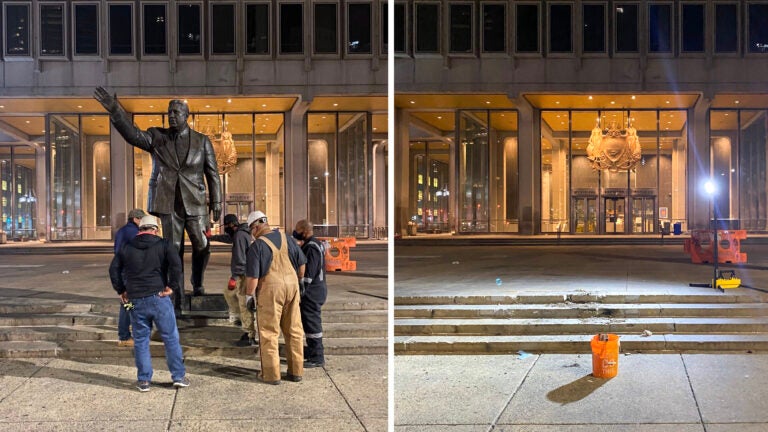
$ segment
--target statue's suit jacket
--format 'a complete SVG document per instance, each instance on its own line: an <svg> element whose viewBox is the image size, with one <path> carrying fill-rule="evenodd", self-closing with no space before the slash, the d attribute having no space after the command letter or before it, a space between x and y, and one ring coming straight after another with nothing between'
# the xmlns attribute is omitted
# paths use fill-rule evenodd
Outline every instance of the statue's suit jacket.
<svg viewBox="0 0 768 432"><path fill-rule="evenodd" d="M150 153L153 161L153 168L149 183L147 212L156 215L173 213L177 184L181 192L181 197L187 215L207 215L209 211L206 201L204 177L207 182L210 204L221 203L221 185L213 146L207 136L192 130L188 127L174 140L169 129L152 127L143 132L130 121L127 113L120 108L117 112L112 114L111 119L119 133L132 145ZM185 160L179 160L176 149L176 143L182 140L190 144Z"/></svg>

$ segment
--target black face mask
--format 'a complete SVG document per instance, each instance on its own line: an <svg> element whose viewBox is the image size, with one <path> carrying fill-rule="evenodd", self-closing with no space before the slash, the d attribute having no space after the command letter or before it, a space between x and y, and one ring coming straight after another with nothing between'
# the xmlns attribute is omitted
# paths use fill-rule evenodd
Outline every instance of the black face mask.
<svg viewBox="0 0 768 432"><path fill-rule="evenodd" d="M236 230L234 227L227 227L226 226L225 231L228 235L232 237L235 234Z"/></svg>
<svg viewBox="0 0 768 432"><path fill-rule="evenodd" d="M297 240L302 241L305 239L303 234L298 232L294 230L292 234L293 238L294 238Z"/></svg>

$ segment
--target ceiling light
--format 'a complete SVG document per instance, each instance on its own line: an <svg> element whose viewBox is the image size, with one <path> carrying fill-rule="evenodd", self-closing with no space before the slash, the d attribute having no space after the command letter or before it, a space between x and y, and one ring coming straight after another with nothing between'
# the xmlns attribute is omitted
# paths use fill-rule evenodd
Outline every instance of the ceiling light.
<svg viewBox="0 0 768 432"><path fill-rule="evenodd" d="M560 101L555 101L555 104L560 104Z"/></svg>
<svg viewBox="0 0 768 432"><path fill-rule="evenodd" d="M489 101L485 101L486 104L491 104L491 102Z"/></svg>
<svg viewBox="0 0 768 432"><path fill-rule="evenodd" d="M442 119L442 116L437 116L437 119Z"/></svg>
<svg viewBox="0 0 768 432"><path fill-rule="evenodd" d="M267 107L267 104L262 104L261 106L265 108Z"/></svg>
<svg viewBox="0 0 768 432"><path fill-rule="evenodd" d="M664 102L667 104L670 104L670 101L668 100Z"/></svg>
<svg viewBox="0 0 768 432"><path fill-rule="evenodd" d="M636 98L635 94L634 96L633 94L631 97L632 100L635 100Z"/></svg>
<svg viewBox="0 0 768 432"><path fill-rule="evenodd" d="M739 100L735 100L734 102L735 104L739 104L741 102Z"/></svg>
<svg viewBox="0 0 768 432"><path fill-rule="evenodd" d="M149 108L154 108L154 105L149 105Z"/></svg>
<svg viewBox="0 0 768 432"><path fill-rule="evenodd" d="M589 101L590 100L593 100L593 96L589 95L591 96L588 96Z"/></svg>
<svg viewBox="0 0 768 432"><path fill-rule="evenodd" d="M374 131L376 131L378 129L374 127L374 128L371 129Z"/></svg>
<svg viewBox="0 0 768 432"><path fill-rule="evenodd" d="M184 99L184 103L187 104L188 104L188 100L186 99Z"/></svg>
<svg viewBox="0 0 768 432"><path fill-rule="evenodd" d="M408 102L411 104L415 104L415 102L416 101L412 100Z"/></svg>
<svg viewBox="0 0 768 432"><path fill-rule="evenodd" d="M210 105L205 105L205 108L210 108Z"/></svg>
<svg viewBox="0 0 768 432"><path fill-rule="evenodd" d="M77 108L83 108L83 106L82 105L78 105Z"/></svg>
<svg viewBox="0 0 768 432"><path fill-rule="evenodd" d="M338 106L338 103L333 103L333 106L336 107Z"/></svg>
<svg viewBox="0 0 768 432"><path fill-rule="evenodd" d="M615 104L615 101L610 101L610 104Z"/></svg>
<svg viewBox="0 0 768 432"><path fill-rule="evenodd" d="M227 101L227 103L231 103L232 102L231 98L228 98Z"/></svg>
<svg viewBox="0 0 768 432"><path fill-rule="evenodd" d="M25 121L27 125L28 124L31 122L28 120Z"/></svg>

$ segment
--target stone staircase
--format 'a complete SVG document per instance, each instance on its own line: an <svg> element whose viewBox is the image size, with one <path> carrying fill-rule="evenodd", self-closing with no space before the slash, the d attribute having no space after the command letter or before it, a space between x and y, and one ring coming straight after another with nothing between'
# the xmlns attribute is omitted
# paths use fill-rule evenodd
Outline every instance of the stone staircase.
<svg viewBox="0 0 768 432"><path fill-rule="evenodd" d="M117 347L117 318L119 305L114 301L90 303L74 303L50 299L22 299L4 298L0 305L0 358L41 357L83 358L88 357L133 357L133 349ZM325 353L329 355L370 354L387 354L387 304L386 300L356 301L334 301L330 299L323 309ZM256 349L236 347L233 342L240 338L242 331L227 321L224 310L224 300L220 294L191 298L189 309L178 322L181 341L185 356L215 355L233 357L253 357ZM162 342L151 341L152 356L163 357L164 353Z"/></svg>
<svg viewBox="0 0 768 432"><path fill-rule="evenodd" d="M679 352L768 350L768 294L740 289L737 293L673 294L596 294L582 293L560 294L529 294L513 296L451 296L399 297L395 299L394 347L397 354L465 354L534 352L561 353L591 353L589 341L596 333L615 333L620 335L621 349L625 352Z"/></svg>

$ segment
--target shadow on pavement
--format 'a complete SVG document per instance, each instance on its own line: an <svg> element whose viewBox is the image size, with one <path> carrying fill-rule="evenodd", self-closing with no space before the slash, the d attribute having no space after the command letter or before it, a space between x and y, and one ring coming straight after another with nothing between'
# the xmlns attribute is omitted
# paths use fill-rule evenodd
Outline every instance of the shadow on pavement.
<svg viewBox="0 0 768 432"><path fill-rule="evenodd" d="M551 391L547 394L547 397L550 401L564 405L582 400L588 396L607 382L607 380L595 378L591 374L580 378L578 380L571 382Z"/></svg>

